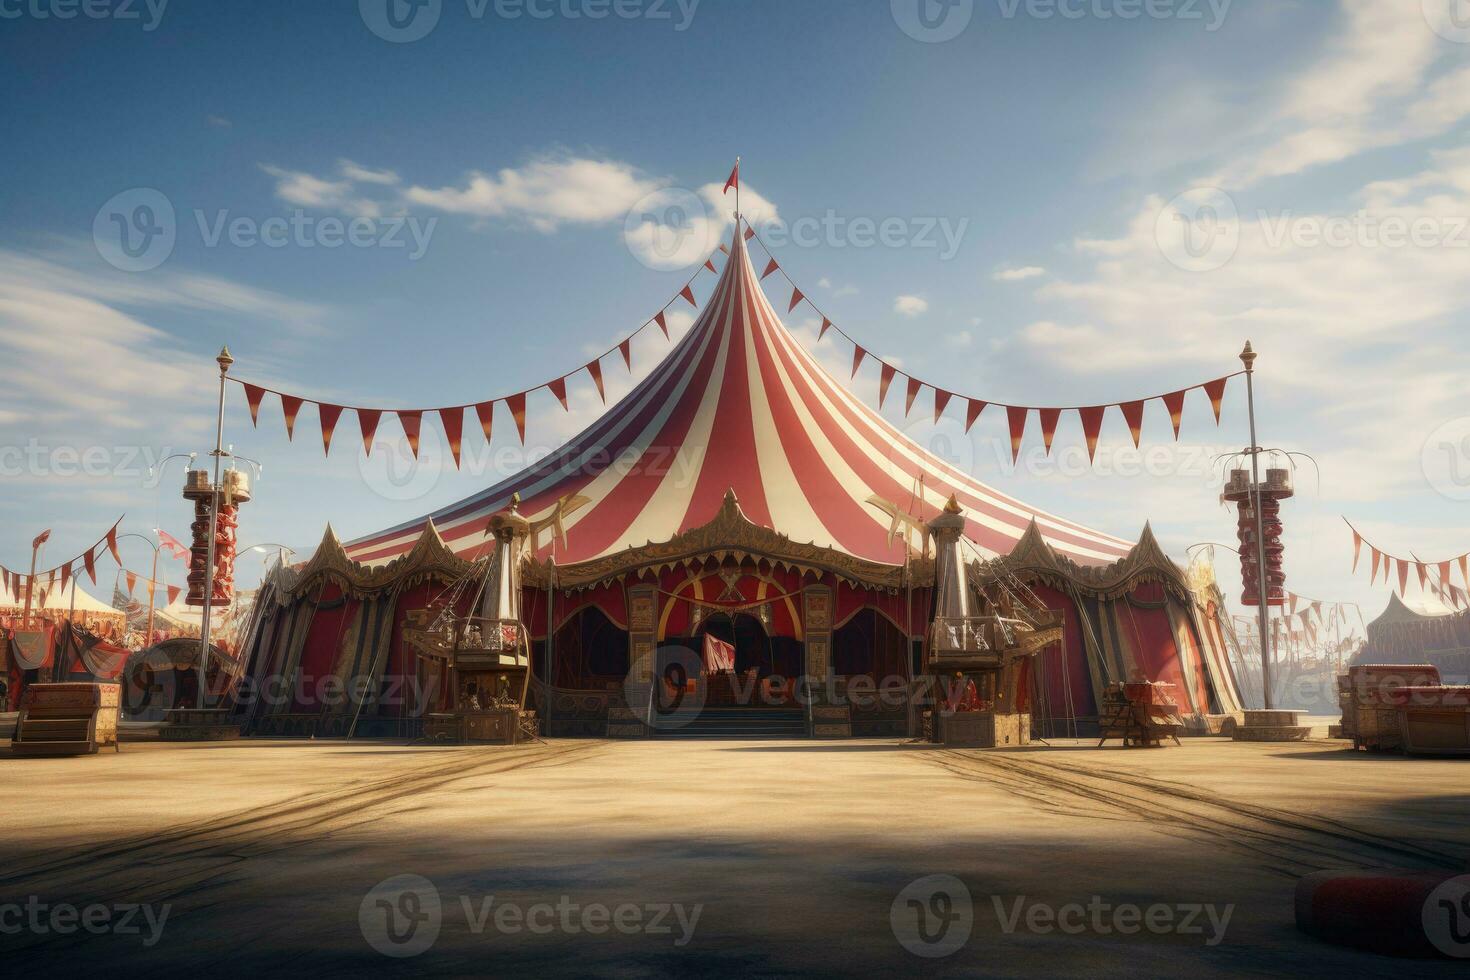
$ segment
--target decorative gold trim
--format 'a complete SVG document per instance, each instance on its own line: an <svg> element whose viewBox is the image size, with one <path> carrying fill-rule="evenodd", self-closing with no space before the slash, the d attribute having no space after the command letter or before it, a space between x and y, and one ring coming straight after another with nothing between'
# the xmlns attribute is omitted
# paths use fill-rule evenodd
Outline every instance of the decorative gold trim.
<svg viewBox="0 0 1470 980"><path fill-rule="evenodd" d="M1038 580L1053 587L1107 600L1117 599L1145 583L1157 582L1186 602L1194 596L1194 590L1184 571L1164 553L1149 525L1145 525L1137 545L1125 556L1112 564L1099 566L1083 565L1061 554L1047 542L1034 519L1010 554L994 561L1000 572L1025 580ZM977 561L972 563L971 581L981 583L987 578L986 566Z"/></svg>

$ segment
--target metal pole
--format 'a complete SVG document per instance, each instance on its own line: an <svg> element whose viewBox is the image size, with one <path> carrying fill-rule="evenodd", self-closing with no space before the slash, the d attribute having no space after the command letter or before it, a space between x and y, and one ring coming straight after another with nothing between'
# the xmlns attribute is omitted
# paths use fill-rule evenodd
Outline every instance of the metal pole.
<svg viewBox="0 0 1470 980"><path fill-rule="evenodd" d="M1250 448L1252 489L1256 536L1258 590L1258 623L1262 664L1263 708L1269 711L1272 707L1270 672L1271 646L1269 636L1269 588L1265 558L1264 521L1259 470L1259 456L1262 451L1257 440L1253 384L1253 365L1257 356L1248 340L1239 358L1244 364L1247 383Z"/></svg>
<svg viewBox="0 0 1470 980"><path fill-rule="evenodd" d="M33 545L33 551L30 566L30 573L27 578L25 603L23 617L23 623L29 624L32 605L32 599L38 554L40 545Z"/></svg>
<svg viewBox="0 0 1470 980"><path fill-rule="evenodd" d="M150 582L149 594L150 598L147 625L147 634L145 638L144 647L152 646L152 638L154 631L155 600L157 583L157 572L159 552L159 547L155 546Z"/></svg>
<svg viewBox="0 0 1470 980"><path fill-rule="evenodd" d="M224 455L223 438L226 374L234 359L225 346L216 359L220 368L216 447L211 454L214 458L204 590L204 602L201 615L201 639L200 654L197 670L197 708L205 709L215 558L215 545L218 527L218 515L221 493L221 462Z"/></svg>

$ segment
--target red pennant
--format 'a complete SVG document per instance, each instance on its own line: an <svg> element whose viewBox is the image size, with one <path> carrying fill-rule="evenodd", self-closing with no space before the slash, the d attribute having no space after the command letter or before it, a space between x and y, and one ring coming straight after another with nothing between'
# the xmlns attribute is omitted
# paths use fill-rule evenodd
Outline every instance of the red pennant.
<svg viewBox="0 0 1470 980"><path fill-rule="evenodd" d="M623 340L617 347L624 360L626 368L631 372L631 338Z"/></svg>
<svg viewBox="0 0 1470 980"><path fill-rule="evenodd" d="M566 378L563 377L558 379L548 382L547 387L558 400L561 404L564 410L569 410L566 388Z"/></svg>
<svg viewBox="0 0 1470 980"><path fill-rule="evenodd" d="M717 271L711 259L706 259L703 266L713 273L716 273Z"/></svg>
<svg viewBox="0 0 1470 980"><path fill-rule="evenodd" d="M1183 408L1186 391L1178 391L1162 396L1162 400L1168 410L1173 428L1174 436L1177 442L1180 435Z"/></svg>
<svg viewBox="0 0 1470 980"><path fill-rule="evenodd" d="M1102 424L1106 410L1106 406L1095 406L1078 409L1088 451L1090 463L1094 462L1096 449Z"/></svg>
<svg viewBox="0 0 1470 980"><path fill-rule="evenodd" d="M1207 395L1211 403L1217 425L1220 423L1223 398L1229 376L1206 383L1201 386Z"/></svg>
<svg viewBox="0 0 1470 980"><path fill-rule="evenodd" d="M176 601L182 590L181 587L173 586L166 586L167 605L172 606Z"/></svg>
<svg viewBox="0 0 1470 980"><path fill-rule="evenodd" d="M60 567L60 584L63 595L67 588L68 582L72 575L72 567L69 563Z"/></svg>
<svg viewBox="0 0 1470 980"><path fill-rule="evenodd" d="M598 391L601 400L604 405L606 404L605 392L602 374L600 366L600 361L595 360L586 364L586 369L593 380Z"/></svg>
<svg viewBox="0 0 1470 980"><path fill-rule="evenodd" d="M719 251L727 255L729 254L729 247L724 244L719 245Z"/></svg>
<svg viewBox="0 0 1470 980"><path fill-rule="evenodd" d="M739 189L739 160L738 158L725 185L722 194L728 193L732 186Z"/></svg>
<svg viewBox="0 0 1470 980"><path fill-rule="evenodd" d="M851 377L855 376L862 362L866 355L866 351L862 347L855 346Z"/></svg>
<svg viewBox="0 0 1470 980"><path fill-rule="evenodd" d="M1397 559L1399 582L1399 591L1400 595L1404 594L1406 589L1408 578L1408 561L1401 559Z"/></svg>
<svg viewBox="0 0 1470 980"><path fill-rule="evenodd" d="M420 410L400 410L395 412L401 424L413 455L417 460L419 449L419 440L422 414Z"/></svg>
<svg viewBox="0 0 1470 980"><path fill-rule="evenodd" d="M1020 449L1022 445L1029 412L1028 408L1016 406L1007 406L1006 409L1013 456L1013 464L1018 461Z"/></svg>
<svg viewBox="0 0 1470 980"><path fill-rule="evenodd" d="M125 578L127 589L127 593L130 598L134 594L137 577L133 572L129 571L125 573Z"/></svg>
<svg viewBox="0 0 1470 980"><path fill-rule="evenodd" d="M661 330L666 339L669 339L669 334L664 310L655 315L655 321Z"/></svg>
<svg viewBox="0 0 1470 980"><path fill-rule="evenodd" d="M324 450L324 455L329 455L331 442L339 417L344 410L342 406L318 403L319 416Z"/></svg>
<svg viewBox="0 0 1470 980"><path fill-rule="evenodd" d="M1382 556L1379 550L1370 546L1371 554L1371 566L1370 585L1375 583L1380 566Z"/></svg>
<svg viewBox="0 0 1470 980"><path fill-rule="evenodd" d="M685 285L680 294L691 306L697 308L697 304L692 289L689 285Z"/></svg>
<svg viewBox="0 0 1470 980"><path fill-rule="evenodd" d="M905 403L905 418L909 415L915 399L923 383L917 379L910 377L907 382L907 387Z"/></svg>
<svg viewBox="0 0 1470 980"><path fill-rule="evenodd" d="M934 420L937 424L949 402L953 396L951 392L942 390L936 388L934 402Z"/></svg>
<svg viewBox="0 0 1470 980"><path fill-rule="evenodd" d="M83 557L85 571L93 584L96 585L95 558L93 550L88 550Z"/></svg>
<svg viewBox="0 0 1470 980"><path fill-rule="evenodd" d="M487 444L491 441L492 433L493 410L494 402L479 402L475 407L478 418L480 422L483 434Z"/></svg>
<svg viewBox="0 0 1470 980"><path fill-rule="evenodd" d="M504 399L516 425L522 445L525 443L526 399L525 393L520 393Z"/></svg>
<svg viewBox="0 0 1470 980"><path fill-rule="evenodd" d="M779 268L777 261L772 257L760 277L762 281Z"/></svg>
<svg viewBox="0 0 1470 980"><path fill-rule="evenodd" d="M295 421L303 402L301 398L284 394L280 396L282 404L285 425L289 441L293 438Z"/></svg>
<svg viewBox="0 0 1470 980"><path fill-rule="evenodd" d="M437 412L446 435L453 460L457 469L460 467L462 447L462 435L464 415L464 406L448 408L440 408Z"/></svg>
<svg viewBox="0 0 1470 980"><path fill-rule="evenodd" d="M1352 573L1355 574L1359 563L1362 543L1362 536L1353 528L1353 543L1354 553L1352 569Z"/></svg>
<svg viewBox="0 0 1470 980"><path fill-rule="evenodd" d="M826 332L832 325L829 319L824 316L823 318L821 327L819 332L818 343L822 340Z"/></svg>
<svg viewBox="0 0 1470 980"><path fill-rule="evenodd" d="M881 411L886 395L887 391L896 372L895 368L885 362L880 362L881 366L880 373L879 400L879 407Z"/></svg>
<svg viewBox="0 0 1470 980"><path fill-rule="evenodd" d="M794 288L788 309L788 314L805 298L799 288Z"/></svg>
<svg viewBox="0 0 1470 980"><path fill-rule="evenodd" d="M748 241L755 236L754 229L747 226L743 236L746 241Z"/></svg>
<svg viewBox="0 0 1470 980"><path fill-rule="evenodd" d="M1050 453L1061 410L1054 408L1038 409L1043 435L1045 453Z"/></svg>
<svg viewBox="0 0 1470 980"><path fill-rule="evenodd" d="M1144 402L1140 400L1120 404L1119 407L1127 423L1135 448L1140 447Z"/></svg>
<svg viewBox="0 0 1470 980"><path fill-rule="evenodd" d="M1439 574L1442 587L1450 587L1451 565L1450 561L1444 561L1439 564Z"/></svg>
<svg viewBox="0 0 1470 980"><path fill-rule="evenodd" d="M355 410L366 455L370 456L376 431L381 415L381 410L359 408Z"/></svg>
<svg viewBox="0 0 1470 980"><path fill-rule="evenodd" d="M117 534L118 528L116 524L109 530L106 536L106 544L116 564L120 567L122 566L120 555L117 542Z"/></svg>
<svg viewBox="0 0 1470 980"><path fill-rule="evenodd" d="M265 393L265 389L246 383L242 382L249 408L253 427L258 427L258 412Z"/></svg>
<svg viewBox="0 0 1470 980"><path fill-rule="evenodd" d="M1421 592L1426 590L1427 584L1427 566L1422 562L1416 562L1415 564Z"/></svg>
<svg viewBox="0 0 1470 980"><path fill-rule="evenodd" d="M986 407L988 403L984 401L973 399L968 399L965 428L967 434L976 420L981 414Z"/></svg>

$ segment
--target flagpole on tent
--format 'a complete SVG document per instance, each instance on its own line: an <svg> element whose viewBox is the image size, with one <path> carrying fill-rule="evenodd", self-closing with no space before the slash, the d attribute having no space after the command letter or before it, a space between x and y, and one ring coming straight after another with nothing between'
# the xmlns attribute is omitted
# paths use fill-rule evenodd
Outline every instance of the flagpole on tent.
<svg viewBox="0 0 1470 980"><path fill-rule="evenodd" d="M33 543L33 549L30 567L30 573L27 579L26 594L23 616L23 623L29 624L32 605L32 597L39 549L44 542L39 536Z"/></svg>
<svg viewBox="0 0 1470 980"><path fill-rule="evenodd" d="M1264 520L1259 469L1259 457L1262 451L1258 443L1254 401L1253 368L1257 355L1248 340L1239 356L1244 365L1246 378L1250 447L1247 451L1251 458L1252 490L1256 537L1258 621L1262 665L1263 708L1269 711L1272 707L1270 672L1271 646L1269 634L1270 626L1270 592L1265 557Z"/></svg>
<svg viewBox="0 0 1470 980"><path fill-rule="evenodd" d="M219 368L219 393L217 415L216 447L211 454L214 460L207 546L203 603L201 615L201 638L200 657L197 669L197 707L203 710L206 706L207 670L208 664L216 548L218 529L218 516L221 494L221 461L224 455L223 428L225 409L226 375L233 360L226 345L216 358Z"/></svg>

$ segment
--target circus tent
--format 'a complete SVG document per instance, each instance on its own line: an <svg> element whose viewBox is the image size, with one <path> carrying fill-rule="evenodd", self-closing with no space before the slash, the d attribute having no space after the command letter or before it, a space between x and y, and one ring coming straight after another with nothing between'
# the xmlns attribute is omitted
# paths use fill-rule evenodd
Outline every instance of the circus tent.
<svg viewBox="0 0 1470 980"><path fill-rule="evenodd" d="M401 733L422 703L383 704L378 694L416 669L400 635L490 552L487 519L518 501L519 515L546 528L529 543L523 578L525 621L536 638L537 690L555 733L600 734L617 707L611 691L627 670L630 645L694 639L714 620L753 619L764 670L777 668L871 676L914 672L931 606L933 563L910 531L953 499L965 515L965 536L977 564L1025 550L1014 570L1072 618L1067 643L1038 669L1034 696L1073 722L1095 718L1102 684L1140 674L1177 683L1194 719L1239 709L1239 700L1218 621L1219 597L1211 582L1192 581L1160 551L1148 531L1138 545L1029 506L934 458L833 378L782 324L751 265L743 235L736 233L717 285L691 328L640 384L592 425L543 461L458 504L344 544L330 530L310 562L277 571L263 587L248 640L253 676L367 678L372 704L351 707L353 732ZM253 720L262 731L328 733L341 727L341 714L300 695ZM853 719L852 731L892 731L897 718Z"/></svg>

